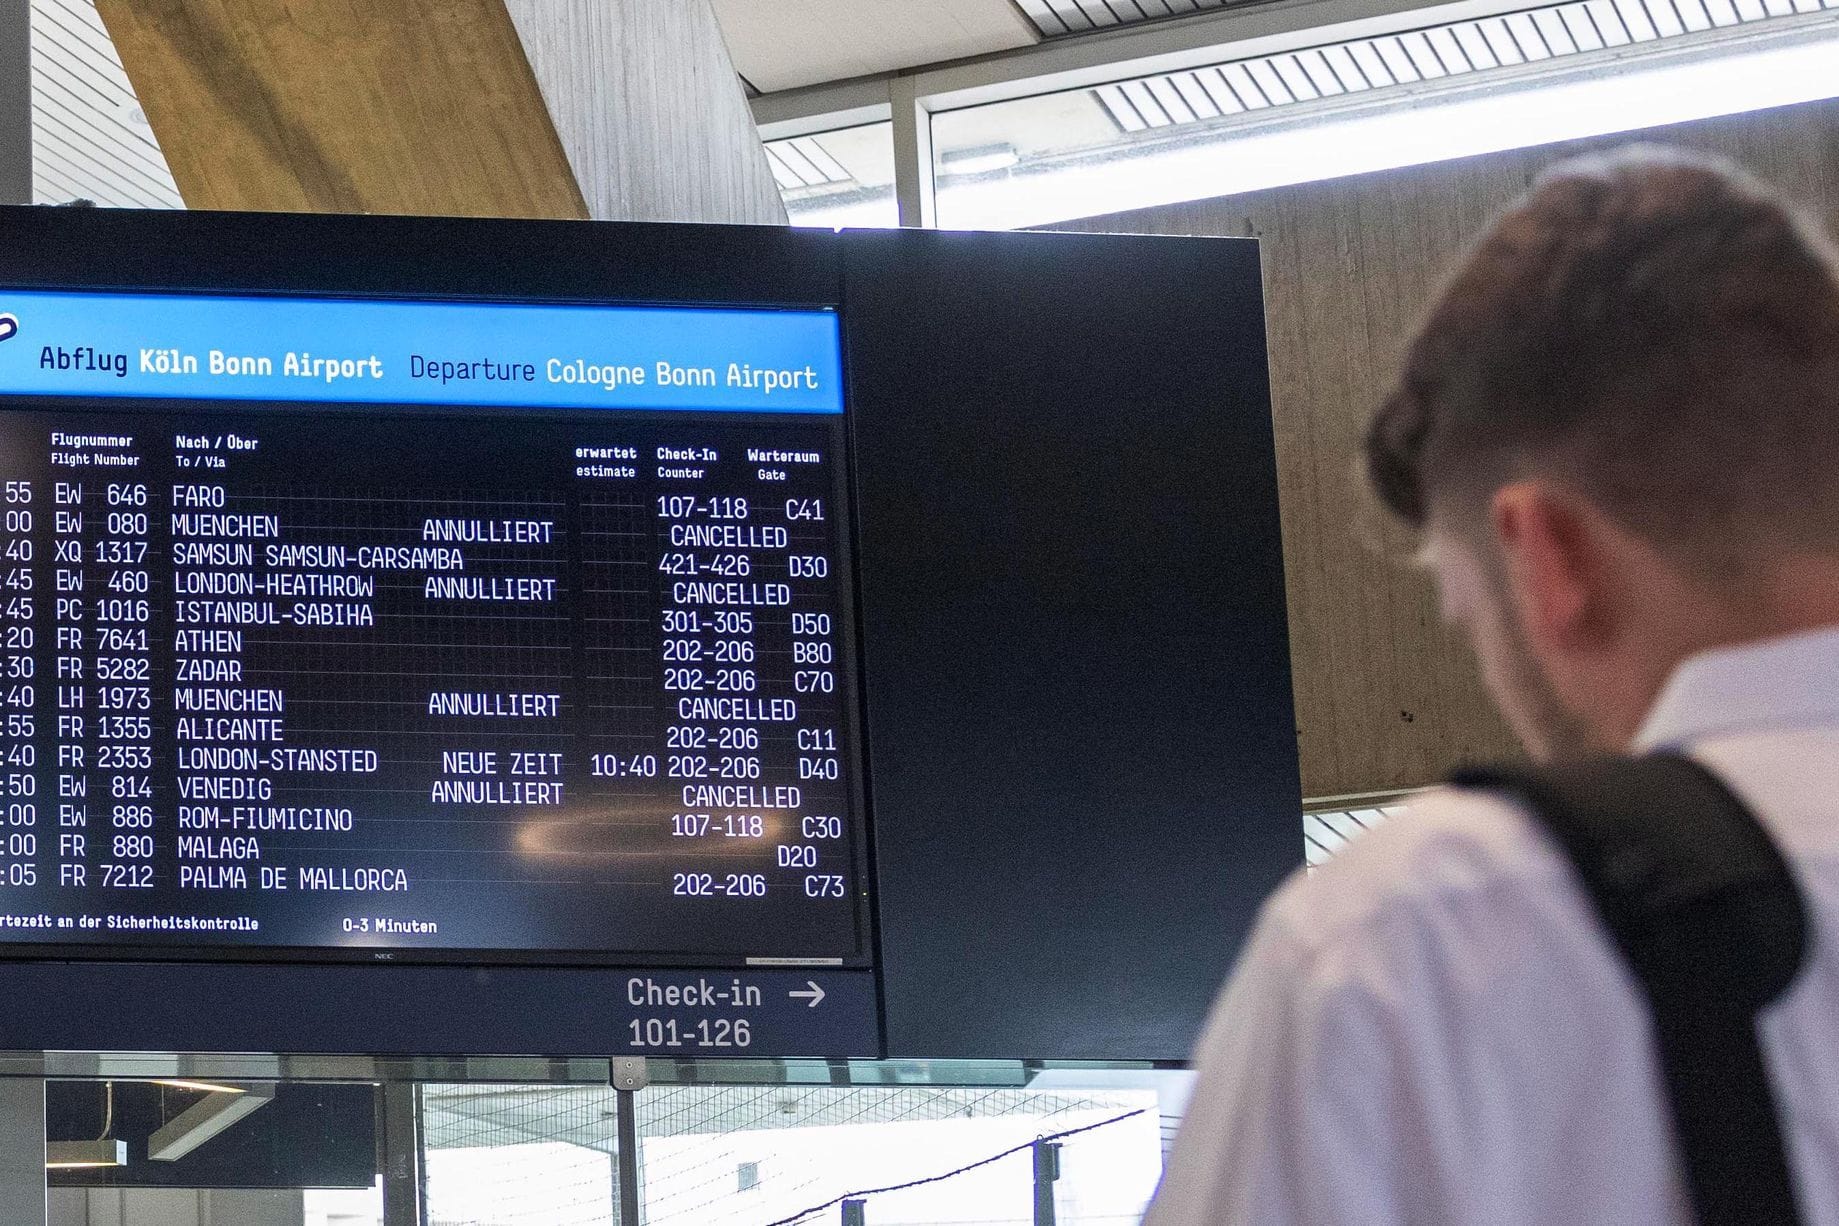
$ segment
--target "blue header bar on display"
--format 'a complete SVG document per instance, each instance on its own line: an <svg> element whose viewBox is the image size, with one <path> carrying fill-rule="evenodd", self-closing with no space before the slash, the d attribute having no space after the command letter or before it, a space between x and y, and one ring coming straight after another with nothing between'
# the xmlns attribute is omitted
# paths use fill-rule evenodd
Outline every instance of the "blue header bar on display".
<svg viewBox="0 0 1839 1226"><path fill-rule="evenodd" d="M0 395L116 397L340 403L837 414L843 411L839 324L834 312L770 311L28 291L0 289Z"/></svg>

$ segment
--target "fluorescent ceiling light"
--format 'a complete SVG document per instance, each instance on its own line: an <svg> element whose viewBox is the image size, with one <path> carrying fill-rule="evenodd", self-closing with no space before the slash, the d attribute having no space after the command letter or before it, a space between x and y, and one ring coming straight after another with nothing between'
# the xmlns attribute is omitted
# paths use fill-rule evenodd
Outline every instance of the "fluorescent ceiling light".
<svg viewBox="0 0 1839 1226"><path fill-rule="evenodd" d="M180 1078L157 1078L152 1080L152 1084L173 1088L213 1093L242 1094L247 1092L246 1087L206 1081Z"/></svg>
<svg viewBox="0 0 1839 1226"><path fill-rule="evenodd" d="M850 200L844 203L813 201L787 202L792 224L799 227L842 229L851 228L890 228L898 226L898 207L889 191Z"/></svg>
<svg viewBox="0 0 1839 1226"><path fill-rule="evenodd" d="M66 1141L48 1142L46 1146L46 1169L51 1170L93 1169L125 1166L127 1162L126 1145L123 1141L105 1139L88 1141Z"/></svg>
<svg viewBox="0 0 1839 1226"><path fill-rule="evenodd" d="M940 170L947 174L975 175L995 172L1011 168L1019 164L1021 159L1013 145L1002 144L979 148L948 152L942 156Z"/></svg>
<svg viewBox="0 0 1839 1226"><path fill-rule="evenodd" d="M1389 106L1275 127L1245 129L1162 149L1094 156L1090 160L1002 179L939 186L941 224L953 228L1009 229L1277 187L1839 97L1839 40L1830 29L1820 37L1783 45L1730 49L1695 60L1677 60L1453 96L1419 97Z"/></svg>

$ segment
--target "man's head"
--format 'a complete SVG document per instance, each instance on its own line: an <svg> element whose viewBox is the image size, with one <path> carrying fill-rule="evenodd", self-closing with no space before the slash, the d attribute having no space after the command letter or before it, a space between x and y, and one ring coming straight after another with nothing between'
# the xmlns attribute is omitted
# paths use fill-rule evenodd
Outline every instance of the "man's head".
<svg viewBox="0 0 1839 1226"><path fill-rule="evenodd" d="M1467 630L1496 700L1536 756L1625 747L1673 667L1698 650L1839 621L1839 266L1816 230L1735 169L1685 154L1642 149L1561 164L1492 225L1442 292L1408 352L1398 385L1373 418L1366 445L1370 476L1384 503L1419 530L1449 618Z"/></svg>

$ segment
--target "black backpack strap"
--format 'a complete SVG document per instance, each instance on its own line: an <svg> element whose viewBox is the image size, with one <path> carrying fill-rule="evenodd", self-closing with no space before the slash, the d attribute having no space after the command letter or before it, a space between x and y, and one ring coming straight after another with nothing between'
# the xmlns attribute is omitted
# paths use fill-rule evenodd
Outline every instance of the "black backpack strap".
<svg viewBox="0 0 1839 1226"><path fill-rule="evenodd" d="M1787 1152L1756 1025L1758 1013L1787 991L1804 963L1809 933L1802 896L1780 851L1744 804L1716 776L1683 755L1665 754L1546 769L1488 769L1459 772L1452 780L1460 786L1510 791L1526 800L1572 863L1600 919L1647 996L1688 1189L1703 1226L1787 1226L1799 1222Z"/></svg>

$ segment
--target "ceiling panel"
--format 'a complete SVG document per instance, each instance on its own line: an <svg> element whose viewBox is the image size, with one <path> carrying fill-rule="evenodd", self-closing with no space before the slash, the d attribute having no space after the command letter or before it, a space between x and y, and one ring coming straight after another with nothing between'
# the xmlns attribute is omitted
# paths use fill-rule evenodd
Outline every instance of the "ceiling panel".
<svg viewBox="0 0 1839 1226"><path fill-rule="evenodd" d="M1795 8L1839 10L1839 0L1656 0L1567 0L1544 7L1259 57L1099 86L1093 93L1122 133L1135 133L1200 124L1245 113L1471 75L1663 40L1706 28L1761 24L1796 16Z"/></svg>
<svg viewBox="0 0 1839 1226"><path fill-rule="evenodd" d="M759 90L769 92L907 68L1028 45L1039 41L1041 35L1012 0L713 0L738 72Z"/></svg>
<svg viewBox="0 0 1839 1226"><path fill-rule="evenodd" d="M140 107L112 43L91 0L31 0L31 34L34 195L39 203L60 203L80 196L115 207L183 207L164 156Z"/></svg>
<svg viewBox="0 0 1839 1226"><path fill-rule="evenodd" d="M1044 37L1057 37L1162 18L1174 17L1227 6L1230 0L1016 0Z"/></svg>
<svg viewBox="0 0 1839 1226"><path fill-rule="evenodd" d="M1314 868L1327 861L1361 835L1391 818L1406 812L1406 805L1393 803L1382 808L1324 811L1304 814L1305 859L1308 866Z"/></svg>

